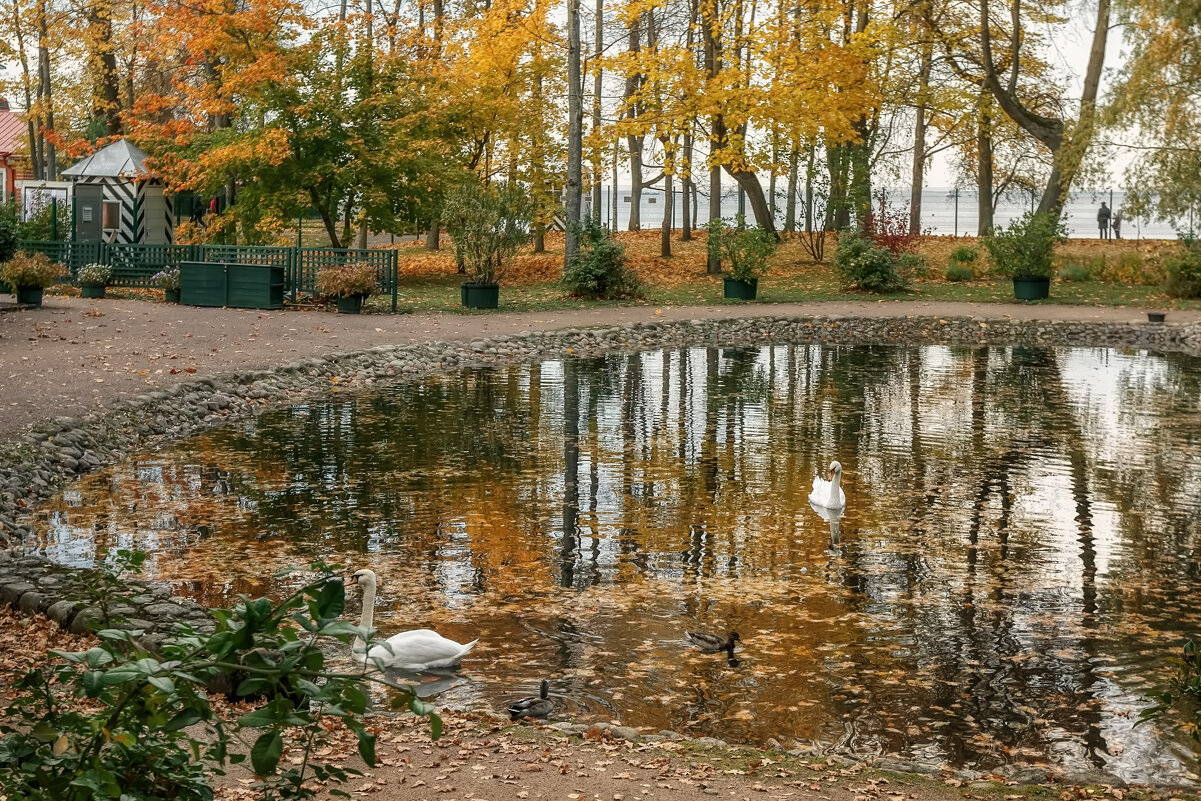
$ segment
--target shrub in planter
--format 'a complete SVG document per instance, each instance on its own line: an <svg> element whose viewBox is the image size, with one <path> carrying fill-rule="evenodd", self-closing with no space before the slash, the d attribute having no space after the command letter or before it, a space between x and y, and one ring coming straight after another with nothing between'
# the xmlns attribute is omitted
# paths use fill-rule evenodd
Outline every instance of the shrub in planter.
<svg viewBox="0 0 1201 801"><path fill-rule="evenodd" d="M318 293L336 298L365 297L379 292L376 267L363 261L350 263L323 267L318 272L315 287Z"/></svg>
<svg viewBox="0 0 1201 801"><path fill-rule="evenodd" d="M719 245L722 258L729 266L729 277L735 280L749 282L755 280L767 272L767 261L776 248L777 240L774 234L757 227L746 227L742 215L737 215L735 227L724 226L719 235Z"/></svg>
<svg viewBox="0 0 1201 801"><path fill-rule="evenodd" d="M178 267L168 267L154 274L151 279L155 286L167 290L171 289L178 290L180 287L180 271Z"/></svg>
<svg viewBox="0 0 1201 801"><path fill-rule="evenodd" d="M998 273L1015 278L1050 278L1053 273L1053 251L1056 244L1066 241L1066 230L1060 218L1045 213L1029 212L1006 227L996 229L983 240Z"/></svg>
<svg viewBox="0 0 1201 801"><path fill-rule="evenodd" d="M65 275L63 266L41 253L32 254L16 253L0 270L0 278L15 289L43 289L56 283Z"/></svg>
<svg viewBox="0 0 1201 801"><path fill-rule="evenodd" d="M1190 237L1182 236L1179 249L1166 255L1163 261L1163 267L1167 275L1166 291L1170 296L1178 298L1201 298L1201 240Z"/></svg>
<svg viewBox="0 0 1201 801"><path fill-rule="evenodd" d="M594 299L615 299L640 295L641 285L636 273L625 266L624 246L610 237L606 229L589 216L579 228L579 246L576 256L565 266L563 282L570 295Z"/></svg>
<svg viewBox="0 0 1201 801"><path fill-rule="evenodd" d="M76 280L79 285L84 286L106 286L112 278L112 270L109 266L99 263L89 263L79 268L76 275Z"/></svg>
<svg viewBox="0 0 1201 801"><path fill-rule="evenodd" d="M853 231L846 231L839 235L834 257L834 265L845 282L862 290L880 293L902 292L907 286L907 280L897 271L895 256L887 248L876 245L873 241Z"/></svg>
<svg viewBox="0 0 1201 801"><path fill-rule="evenodd" d="M442 221L453 239L456 262L465 270L471 284L494 285L505 264L528 239L533 207L524 190L517 184L485 185L473 178L451 190L444 201Z"/></svg>
<svg viewBox="0 0 1201 801"><path fill-rule="evenodd" d="M1068 282L1083 282L1091 280L1092 274L1088 266L1074 261L1067 264L1059 270L1057 276L1060 280Z"/></svg>

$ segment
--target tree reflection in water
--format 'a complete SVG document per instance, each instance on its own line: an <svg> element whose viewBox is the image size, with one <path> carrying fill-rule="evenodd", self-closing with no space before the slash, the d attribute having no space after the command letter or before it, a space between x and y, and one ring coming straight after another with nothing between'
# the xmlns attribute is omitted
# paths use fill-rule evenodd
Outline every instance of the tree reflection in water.
<svg viewBox="0 0 1201 801"><path fill-rule="evenodd" d="M1186 778L1187 742L1130 723L1167 650L1201 630L1197 603L1201 497L1201 363L1189 357L1096 349L781 346L754 348L694 348L470 371L269 413L93 475L43 511L39 532L50 557L83 564L117 546L152 550L151 572L205 603L228 603L239 593L281 592L300 578L269 579L276 568L320 558L371 566L387 577L378 617L386 631L426 625L456 639L484 638L463 667L469 682L447 683L440 704L487 701L500 709L534 675L552 677L570 699L566 714L746 741L841 741L846 748L991 769L1011 761L1071 768L1103 767L1131 780ZM842 520L824 520L807 503L810 480L836 454L852 501ZM738 666L692 652L682 634L693 627L743 632Z"/></svg>

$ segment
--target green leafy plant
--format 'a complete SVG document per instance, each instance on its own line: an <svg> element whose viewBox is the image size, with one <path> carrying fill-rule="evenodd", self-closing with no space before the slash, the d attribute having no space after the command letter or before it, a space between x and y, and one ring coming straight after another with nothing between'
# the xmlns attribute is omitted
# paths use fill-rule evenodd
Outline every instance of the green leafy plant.
<svg viewBox="0 0 1201 801"><path fill-rule="evenodd" d="M1179 248L1164 258L1163 267L1167 276L1165 290L1170 296L1180 298L1201 298L1201 240L1189 237L1182 236Z"/></svg>
<svg viewBox="0 0 1201 801"><path fill-rule="evenodd" d="M167 267L153 275L151 279L155 286L165 289L179 289L180 285L180 271L178 267Z"/></svg>
<svg viewBox="0 0 1201 801"><path fill-rule="evenodd" d="M951 266L962 265L969 265L973 264L977 261L979 254L977 249L966 245L962 245L955 248L951 253L949 259Z"/></svg>
<svg viewBox="0 0 1201 801"><path fill-rule="evenodd" d="M0 278L14 288L45 288L58 282L64 275L64 267L41 253L30 254L16 253L0 270Z"/></svg>
<svg viewBox="0 0 1201 801"><path fill-rule="evenodd" d="M1061 280L1068 282L1084 282L1092 279L1092 272L1087 265L1074 261L1067 264L1059 270L1057 277Z"/></svg>
<svg viewBox="0 0 1201 801"><path fill-rule="evenodd" d="M877 245L871 240L849 229L839 235L833 261L835 267L845 282L861 290L880 293L902 292L907 286L907 280L897 271L895 258L889 249Z"/></svg>
<svg viewBox="0 0 1201 801"><path fill-rule="evenodd" d="M334 297L370 296L379 292L376 268L367 262L354 262L345 264L325 266L318 271L315 286L317 292Z"/></svg>
<svg viewBox="0 0 1201 801"><path fill-rule="evenodd" d="M12 204L6 204L0 216L0 263L7 262L16 254L18 238L17 222L13 213L8 213Z"/></svg>
<svg viewBox="0 0 1201 801"><path fill-rule="evenodd" d="M456 261L466 270L473 283L494 285L505 264L528 239L533 207L525 191L517 184L484 185L477 180L470 180L453 189L447 196L443 206L442 221L453 238Z"/></svg>
<svg viewBox="0 0 1201 801"><path fill-rule="evenodd" d="M578 253L569 261L564 271L563 282L569 293L575 296L590 298L614 299L635 296L640 293L641 285L635 272L625 266L625 246L611 238L606 230L589 215L579 228L580 235Z"/></svg>
<svg viewBox="0 0 1201 801"><path fill-rule="evenodd" d="M948 267L944 274L945 279L952 282L969 281L974 280L974 274L972 269L967 266L954 263Z"/></svg>
<svg viewBox="0 0 1201 801"><path fill-rule="evenodd" d="M899 273L904 277L910 277L924 278L928 275L929 269L929 265L927 260L924 256L914 253L902 253L896 257L896 267Z"/></svg>
<svg viewBox="0 0 1201 801"><path fill-rule="evenodd" d="M96 286L106 286L112 277L112 270L109 266L99 263L89 263L79 268L76 274L77 283L81 285Z"/></svg>
<svg viewBox="0 0 1201 801"><path fill-rule="evenodd" d="M1066 242L1066 230L1061 220L1053 215L1028 212L1007 227L998 228L983 240L997 271L1001 274L1017 278L1028 278L1051 277L1053 273L1053 251L1056 244Z"/></svg>
<svg viewBox="0 0 1201 801"><path fill-rule="evenodd" d="M1182 720L1175 725L1188 732L1194 741L1201 744L1201 651L1192 640L1185 642L1180 657L1171 660L1176 666L1175 676L1171 679L1168 688L1152 693L1151 699L1156 703L1140 712L1138 725L1164 716L1170 713L1178 715Z"/></svg>
<svg viewBox="0 0 1201 801"><path fill-rule="evenodd" d="M317 795L311 782L343 782L357 771L313 759L330 741L331 722L339 722L357 736L359 754L368 766L374 766L375 738L361 719L367 705L364 682L384 680L376 673L341 673L328 667L322 644L330 639L349 649L352 637L372 634L340 619L345 603L344 586L327 565L317 564L318 578L281 601L243 598L233 609L213 611L218 626L209 636L182 625L152 653L143 646L139 632L115 626L121 622L103 610L97 619L99 644L81 652L51 652L56 661L30 671L13 684L9 704L0 723L0 773L10 797L36 801L91 801L95 798L212 800L208 777L248 757L232 749L236 742L253 740L248 755L259 799L305 799ZM88 602L112 611L127 588L124 573L136 569L144 555L121 551L87 592ZM263 699L262 706L231 721L223 719L212 706L205 686L223 677L234 677L231 696ZM433 737L441 735L441 719L407 687L398 687L397 703L406 703L413 713L430 717ZM285 740L301 750L301 758L280 766Z"/></svg>
<svg viewBox="0 0 1201 801"><path fill-rule="evenodd" d="M758 227L746 227L743 215L737 215L733 227L721 220L722 228L716 238L722 260L728 264L730 277L740 281L751 281L766 273L768 268L767 261L774 252L777 244L776 236Z"/></svg>

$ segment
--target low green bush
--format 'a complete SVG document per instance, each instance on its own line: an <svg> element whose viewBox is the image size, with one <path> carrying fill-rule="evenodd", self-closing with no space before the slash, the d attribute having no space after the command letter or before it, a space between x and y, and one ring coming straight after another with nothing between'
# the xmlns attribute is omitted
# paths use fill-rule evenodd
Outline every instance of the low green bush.
<svg viewBox="0 0 1201 801"><path fill-rule="evenodd" d="M967 245L963 245L954 249L950 255L950 261L951 265L964 265L976 263L979 254L976 248Z"/></svg>
<svg viewBox="0 0 1201 801"><path fill-rule="evenodd" d="M928 261L924 256L914 253L903 253L896 257L896 267L903 277L925 278L929 273L929 265Z"/></svg>
<svg viewBox="0 0 1201 801"><path fill-rule="evenodd" d="M614 240L605 229L590 216L584 220L579 230L580 237L577 253L564 268L563 282L568 293L574 296L595 299L615 299L638 296L641 292L641 283L634 271L625 266L625 246Z"/></svg>
<svg viewBox="0 0 1201 801"><path fill-rule="evenodd" d="M898 272L892 252L853 231L846 231L839 235L833 261L835 267L845 282L852 286L865 291L880 293L890 293L902 291L907 288L907 280Z"/></svg>
<svg viewBox="0 0 1201 801"><path fill-rule="evenodd" d="M1171 296L1178 298L1201 298L1201 240L1182 236L1179 248L1165 256L1162 264L1167 276L1165 291Z"/></svg>
<svg viewBox="0 0 1201 801"><path fill-rule="evenodd" d="M1089 267L1076 261L1071 261L1059 270L1057 277L1061 280L1068 282L1085 282L1092 279L1093 274Z"/></svg>
<svg viewBox="0 0 1201 801"><path fill-rule="evenodd" d="M146 554L120 550L88 593L85 604L99 609L98 644L83 652L53 652L47 664L30 670L10 685L0 729L0 774L7 797L33 801L93 801L100 798L212 801L211 774L222 775L226 765L246 761L247 754L230 752L237 743L247 743L257 799L307 799L317 795L312 782L341 782L360 772L314 758L328 744L338 722L357 736L359 754L368 766L374 766L375 738L362 719L368 703L364 682L383 681L379 674L345 673L329 666L323 643L349 650L352 637L372 635L340 619L345 603L343 582L325 564L314 565L320 576L280 602L245 598L233 609L212 611L218 626L210 636L183 625L151 654L113 612L127 588L126 573L136 571ZM232 697L262 699L262 705L232 721L221 719L210 702L205 686L219 677L233 677ZM441 721L410 687L400 686L398 700L417 714L430 716L433 737L440 735ZM280 764L285 739L299 747L301 759Z"/></svg>
<svg viewBox="0 0 1201 801"><path fill-rule="evenodd" d="M765 274L768 268L767 261L775 250L777 243L777 236L758 227L746 227L744 217L738 214L733 225L726 220L711 220L706 226L708 233L707 246L711 255L716 252L729 271L729 277L741 281L749 281Z"/></svg>
<svg viewBox="0 0 1201 801"><path fill-rule="evenodd" d="M969 281L974 280L974 274L972 268L959 264L952 264L944 273L945 279L952 282Z"/></svg>

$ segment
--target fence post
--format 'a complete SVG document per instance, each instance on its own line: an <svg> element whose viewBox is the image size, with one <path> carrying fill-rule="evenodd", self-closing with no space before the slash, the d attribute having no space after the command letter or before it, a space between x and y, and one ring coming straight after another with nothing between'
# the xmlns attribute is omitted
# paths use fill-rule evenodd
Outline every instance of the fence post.
<svg viewBox="0 0 1201 801"><path fill-rule="evenodd" d="M392 289L392 302L391 309L393 313L397 312L398 306L398 285L399 281L398 270L398 252L395 248L390 250L390 265Z"/></svg>

